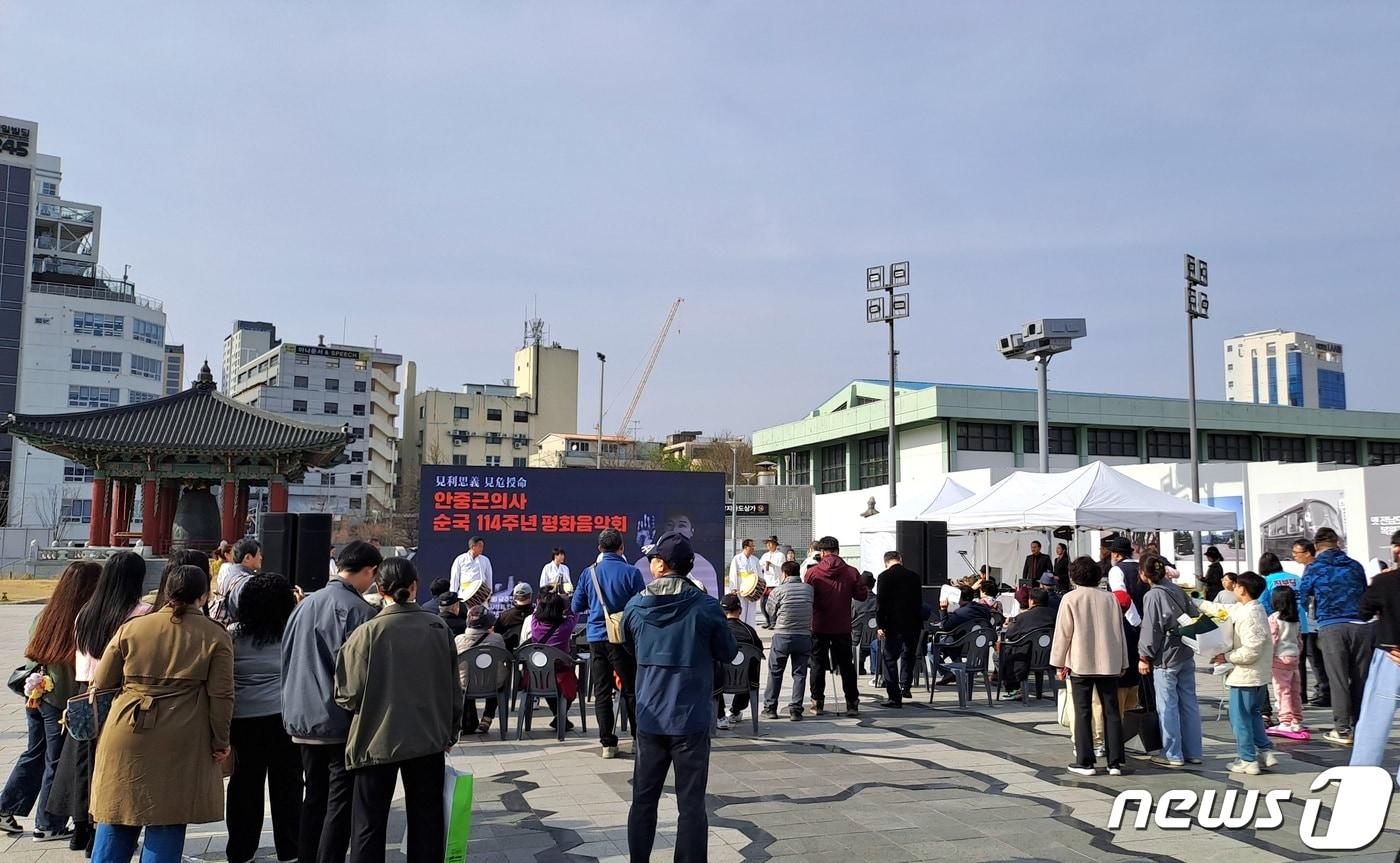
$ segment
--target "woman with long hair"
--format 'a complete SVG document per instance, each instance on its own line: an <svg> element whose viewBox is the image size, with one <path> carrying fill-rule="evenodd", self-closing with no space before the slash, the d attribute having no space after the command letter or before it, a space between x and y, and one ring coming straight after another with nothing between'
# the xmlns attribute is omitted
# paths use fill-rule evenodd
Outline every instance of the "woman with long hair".
<svg viewBox="0 0 1400 863"><path fill-rule="evenodd" d="M445 827L442 800L445 752L457 743L464 703L458 678L454 643L447 626L438 615L426 613L415 602L418 574L409 559L387 558L376 570L377 587L384 609L353 632L338 653L335 675L336 703L353 714L344 759L355 785L352 818L354 826L349 863L380 863L384 862L388 816L398 777L403 777L408 863L442 863Z"/></svg>
<svg viewBox="0 0 1400 863"><path fill-rule="evenodd" d="M202 566L207 568L210 564L210 557L205 552L193 549L184 549L170 554L162 571L160 582L156 591L143 596L142 600L157 609L164 607L168 600L166 593L167 583L170 576L179 566L186 565Z"/></svg>
<svg viewBox="0 0 1400 863"><path fill-rule="evenodd" d="M129 863L144 828L143 863L180 863L187 824L220 821L223 815L223 784L220 764L228 757L230 725L234 706L233 653L228 632L204 616L202 608L210 590L207 569L183 565L169 575L166 607L121 626L106 650L92 681L96 690L118 689L102 731L94 765L91 808L97 826L93 857L96 863Z"/></svg>
<svg viewBox="0 0 1400 863"><path fill-rule="evenodd" d="M526 633L530 642L549 645L567 653L571 652L571 643L577 619L565 597L551 591L543 591L532 620L530 632ZM566 732L573 729L573 723L567 719L568 706L577 696L577 678L572 663L566 667L561 664L556 670L556 680L559 692L566 702L562 710L554 698L546 698L547 707L556 715L550 723L550 728L556 728L559 716L564 715L566 723Z"/></svg>
<svg viewBox="0 0 1400 863"><path fill-rule="evenodd" d="M106 647L122 624L128 620L150 613L151 606L140 601L147 566L141 555L128 551L121 551L110 556L103 565L92 596L77 615L75 626L75 695L87 692ZM70 738L64 747L48 806L49 812L74 819L74 829L70 849L91 851L94 837L89 809L95 741L75 741Z"/></svg>
<svg viewBox="0 0 1400 863"><path fill-rule="evenodd" d="M34 623L25 653L31 679L44 685L28 701L25 712L28 731L28 746L15 764L0 796L0 832L19 836L23 831L14 816L27 816L37 802L33 834L36 841L47 841L70 837L67 815L49 814L47 805L63 747L63 737L60 723L67 700L75 694L74 667L76 652L74 624L79 611L93 594L101 567L93 561L74 561L62 573L47 604Z"/></svg>
<svg viewBox="0 0 1400 863"><path fill-rule="evenodd" d="M230 630L234 654L234 708L230 738L237 760L227 788L226 824L229 831L225 854L230 863L248 863L255 858L263 825L265 784L270 794L274 841L278 861L290 861L298 859L298 836L303 790L303 775L299 751L283 727L281 711L281 647L286 624L297 602L288 578L276 573L258 573L247 580L240 594L240 618Z"/></svg>

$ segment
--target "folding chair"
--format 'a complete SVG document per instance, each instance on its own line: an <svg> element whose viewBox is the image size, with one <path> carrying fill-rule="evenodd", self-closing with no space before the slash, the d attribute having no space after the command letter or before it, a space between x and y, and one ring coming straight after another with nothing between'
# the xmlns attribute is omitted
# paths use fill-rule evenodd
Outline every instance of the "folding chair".
<svg viewBox="0 0 1400 863"><path fill-rule="evenodd" d="M500 739L505 741L510 709L510 681L513 674L514 658L508 649L492 645L481 645L465 652L458 657L459 667L465 665L467 676L464 698L496 698Z"/></svg>
<svg viewBox="0 0 1400 863"><path fill-rule="evenodd" d="M749 705L754 736L759 734L759 685L757 677L749 677L749 664L756 659L760 662L758 678L762 676L764 654L762 650L748 644L741 644L734 658L722 666L722 678L719 696L740 694L746 692L751 696ZM717 720L712 725L712 737L717 729Z"/></svg>
<svg viewBox="0 0 1400 863"><path fill-rule="evenodd" d="M514 659L522 665L524 687L519 691L522 701L517 718L516 740L521 740L525 731L530 729L537 698L544 697L556 698L556 728L558 740L564 741L567 727L569 704L559 695L556 675L556 662L572 666L574 657L554 647L540 644L522 645L516 652ZM583 732L586 733L586 709L580 699L579 708Z"/></svg>
<svg viewBox="0 0 1400 863"><path fill-rule="evenodd" d="M991 685L987 675L988 654L993 640L991 630L984 625L978 623L954 641L941 645L952 648L961 648L960 652L963 657L961 661L951 661L944 664L948 671L954 675L958 689L959 709L965 708L977 675L981 673L989 707L993 706ZM931 678L929 703L932 704L935 691L934 671L937 659L935 651L938 645L931 644L927 659Z"/></svg>
<svg viewBox="0 0 1400 863"><path fill-rule="evenodd" d="M576 628L572 637L572 646L575 657L576 674L579 684L579 702L583 703L589 701L592 694L590 682L591 666L591 645L587 638L587 623L580 623Z"/></svg>
<svg viewBox="0 0 1400 863"><path fill-rule="evenodd" d="M1023 633L1013 638L1004 640L1003 645L1013 647L1025 644L1029 646L1031 651L1028 660L1026 678L1021 681L1020 689L1021 701L1024 706L1027 702L1027 683L1034 674L1037 695L1037 699L1044 698L1044 682L1046 674L1055 671L1049 663L1050 648L1053 640L1053 628L1047 627ZM1000 698L1004 673L1004 669L998 680L997 694Z"/></svg>

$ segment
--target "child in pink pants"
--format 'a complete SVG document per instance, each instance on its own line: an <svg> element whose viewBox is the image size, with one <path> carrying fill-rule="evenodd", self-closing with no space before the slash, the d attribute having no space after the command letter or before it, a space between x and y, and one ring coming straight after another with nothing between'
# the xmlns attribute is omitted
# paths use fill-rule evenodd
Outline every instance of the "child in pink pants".
<svg viewBox="0 0 1400 863"><path fill-rule="evenodd" d="M1270 598L1274 612L1268 618L1274 646L1272 673L1277 709L1278 724L1266 729L1266 734L1302 740L1309 739L1311 734L1302 726L1302 702L1299 641L1299 617L1296 592L1290 586L1280 585L1274 588Z"/></svg>

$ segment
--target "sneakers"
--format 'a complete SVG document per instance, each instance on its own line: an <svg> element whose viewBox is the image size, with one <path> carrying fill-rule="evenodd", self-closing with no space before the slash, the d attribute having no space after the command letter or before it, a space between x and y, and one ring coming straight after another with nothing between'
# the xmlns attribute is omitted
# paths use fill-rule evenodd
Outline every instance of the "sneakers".
<svg viewBox="0 0 1400 863"><path fill-rule="evenodd" d="M1227 770L1233 773L1249 775L1259 775L1260 771L1259 763L1252 761L1244 761L1240 759L1236 759L1227 764Z"/></svg>
<svg viewBox="0 0 1400 863"><path fill-rule="evenodd" d="M1134 771L1130 768L1124 765L1110 765L1108 769L1108 776L1122 776L1132 774Z"/></svg>
<svg viewBox="0 0 1400 863"><path fill-rule="evenodd" d="M913 696L912 689L906 688L901 690L901 698L907 700L912 700Z"/></svg>
<svg viewBox="0 0 1400 863"><path fill-rule="evenodd" d="M618 756L618 746L604 746L602 752L602 758L606 760L616 759Z"/></svg>
<svg viewBox="0 0 1400 863"><path fill-rule="evenodd" d="M1189 757L1185 759L1187 764L1194 765L1203 765L1203 759L1199 758L1191 758Z"/></svg>
<svg viewBox="0 0 1400 863"><path fill-rule="evenodd" d="M1019 700L1021 696L1019 690L1009 690L1002 693L1001 700Z"/></svg>
<svg viewBox="0 0 1400 863"><path fill-rule="evenodd" d="M731 730L731 720L726 716L717 718L717 727L721 730Z"/></svg>
<svg viewBox="0 0 1400 863"><path fill-rule="evenodd" d="M1150 758L1150 762L1155 765L1163 767L1177 769L1185 766L1185 760L1173 760L1159 754L1160 755L1154 755Z"/></svg>
<svg viewBox="0 0 1400 863"><path fill-rule="evenodd" d="M1258 754L1258 762L1262 769L1271 769L1277 766L1278 762L1277 754L1271 749L1260 750Z"/></svg>
<svg viewBox="0 0 1400 863"><path fill-rule="evenodd" d="M880 703L879 706L886 709L902 709L902 701L896 700L887 700Z"/></svg>
<svg viewBox="0 0 1400 863"><path fill-rule="evenodd" d="M846 710L844 715L848 718L858 718L859 714L859 710L857 705L849 705Z"/></svg>
<svg viewBox="0 0 1400 863"><path fill-rule="evenodd" d="M1094 748L1094 755L1096 759L1102 758L1106 756L1106 750L1105 746L1101 745L1096 745Z"/></svg>
<svg viewBox="0 0 1400 863"><path fill-rule="evenodd" d="M802 717L802 713L798 710L794 709L789 712L789 720L794 722L801 721Z"/></svg>
<svg viewBox="0 0 1400 863"><path fill-rule="evenodd" d="M492 724L492 720L483 720L478 725L476 729L476 734L481 735L489 733Z"/></svg>
<svg viewBox="0 0 1400 863"><path fill-rule="evenodd" d="M1298 723L1280 723L1277 725L1266 728L1266 734L1270 736L1282 737L1295 740L1310 740L1311 734Z"/></svg>
<svg viewBox="0 0 1400 863"><path fill-rule="evenodd" d="M1096 766L1085 766L1074 764L1068 767L1068 772L1082 776L1095 776L1097 772Z"/></svg>
<svg viewBox="0 0 1400 863"><path fill-rule="evenodd" d="M778 719L778 715L776 709L770 708L765 708L760 713L760 717L766 719Z"/></svg>
<svg viewBox="0 0 1400 863"><path fill-rule="evenodd" d="M1349 746L1353 745L1353 737L1350 730L1346 730L1332 729L1322 735L1323 739L1331 743L1344 746Z"/></svg>
<svg viewBox="0 0 1400 863"><path fill-rule="evenodd" d="M12 814L0 814L0 832L13 836L17 836L21 835L25 832L23 828Z"/></svg>
<svg viewBox="0 0 1400 863"><path fill-rule="evenodd" d="M37 829L33 831L33 841L39 843L64 840L68 840L72 838L74 834L73 828L66 826L58 830L41 830Z"/></svg>

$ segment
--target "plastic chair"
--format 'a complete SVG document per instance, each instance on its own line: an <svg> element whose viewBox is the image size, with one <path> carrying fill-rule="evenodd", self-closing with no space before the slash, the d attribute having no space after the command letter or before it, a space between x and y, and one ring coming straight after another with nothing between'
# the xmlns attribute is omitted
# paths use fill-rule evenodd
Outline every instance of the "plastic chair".
<svg viewBox="0 0 1400 863"><path fill-rule="evenodd" d="M513 675L514 658L508 649L492 645L481 645L465 652L458 657L459 667L465 664L467 679L464 698L496 698L500 739L505 741L510 707L510 680Z"/></svg>
<svg viewBox="0 0 1400 863"><path fill-rule="evenodd" d="M873 638L877 628L875 617L875 611L871 609L856 616L852 621L852 656L855 667L859 670L861 648L868 645Z"/></svg>
<svg viewBox="0 0 1400 863"><path fill-rule="evenodd" d="M1045 627L1026 632L1003 642L1005 646L1016 646L1028 643L1031 650L1025 679L1021 681L1020 691L1022 705L1027 704L1027 684L1032 674L1035 678L1037 699L1044 698L1044 685L1045 675L1055 670L1049 661L1051 645L1054 631L1052 627ZM997 689L998 697L1002 691L1002 682L999 677Z"/></svg>
<svg viewBox="0 0 1400 863"><path fill-rule="evenodd" d="M953 641L944 643L942 647L961 648L960 652L963 657L961 661L943 663L948 671L954 675L958 689L959 709L965 708L977 675L981 673L989 707L993 706L991 685L987 673L988 654L993 642L992 632L986 625L978 624ZM931 644L927 659L931 676L929 704L932 704L937 682L933 679L937 645Z"/></svg>
<svg viewBox="0 0 1400 863"><path fill-rule="evenodd" d="M591 645L587 638L587 622L578 624L572 636L572 646L575 657L575 667L579 685L579 702L584 703L591 699L592 692L590 683L591 679Z"/></svg>
<svg viewBox="0 0 1400 863"><path fill-rule="evenodd" d="M560 697L556 676L556 663L573 665L573 657L553 646L538 644L527 644L518 648L514 658L523 668L523 687L518 691L523 698L517 717L516 739L520 740L530 727L537 698L545 697L556 699L556 725L557 737L560 742L564 740L567 727L569 704ZM579 708L583 732L586 733L586 710L580 699Z"/></svg>
<svg viewBox="0 0 1400 863"><path fill-rule="evenodd" d="M750 696L749 706L752 722L753 732L756 737L759 732L759 684L757 678L751 678L749 674L750 663L755 660L760 661L760 678L762 674L763 650L748 644L739 644L739 650L731 661L721 666L722 678L719 695L733 695L747 692ZM717 728L716 723L712 723L712 737Z"/></svg>

